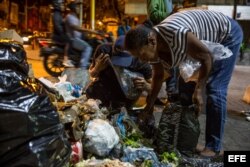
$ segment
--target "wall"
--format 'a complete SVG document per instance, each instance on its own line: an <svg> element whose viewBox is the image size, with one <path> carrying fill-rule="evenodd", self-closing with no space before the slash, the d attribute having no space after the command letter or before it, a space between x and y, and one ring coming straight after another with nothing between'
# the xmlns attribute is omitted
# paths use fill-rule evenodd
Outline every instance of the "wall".
<svg viewBox="0 0 250 167"><path fill-rule="evenodd" d="M213 10L221 12L225 14L230 17L234 16L233 15L233 6L219 5L221 6L217 5L209 5L207 6L209 10ZM237 6L237 13L241 13L239 15L241 16L237 17L237 20L250 20L250 6Z"/></svg>

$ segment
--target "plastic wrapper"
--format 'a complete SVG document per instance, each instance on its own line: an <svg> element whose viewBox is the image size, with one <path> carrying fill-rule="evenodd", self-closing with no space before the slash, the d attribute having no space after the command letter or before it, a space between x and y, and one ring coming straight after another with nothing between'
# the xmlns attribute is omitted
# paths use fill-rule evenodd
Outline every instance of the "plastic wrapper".
<svg viewBox="0 0 250 167"><path fill-rule="evenodd" d="M186 82L191 81L195 81L198 79L199 69L201 66L200 62L196 60L195 61L192 57L188 56L186 60L180 64L179 68L180 72L180 74L185 81ZM218 43L214 43L209 41L201 40L201 41L208 49L212 55L213 61L217 61L222 60L228 58L232 56L232 51L226 47Z"/></svg>
<svg viewBox="0 0 250 167"><path fill-rule="evenodd" d="M73 164L75 164L81 161L83 157L83 151L82 144L81 140L80 140L76 142L72 142L71 145L72 150L71 155L70 162Z"/></svg>
<svg viewBox="0 0 250 167"><path fill-rule="evenodd" d="M86 87L89 83L90 82L90 78L89 71L87 69L75 68L66 68L63 72L61 76L67 75L65 76L67 76L66 81L71 82L73 86L74 85L77 85L81 87L84 92L86 88Z"/></svg>
<svg viewBox="0 0 250 167"><path fill-rule="evenodd" d="M65 74L63 77L59 77L60 82L59 80L59 82L54 84L54 86L59 95L62 96L64 101L66 102L71 101L76 99L77 98L72 95L73 93L74 88L73 87L71 83L71 82L66 81L67 77Z"/></svg>
<svg viewBox="0 0 250 167"><path fill-rule="evenodd" d="M60 116L60 120L64 125L66 134L69 141L76 142L80 140L82 138L83 134L83 127L81 125L81 121L78 116L78 112L79 112L77 107L73 106L71 108L67 109L64 111L59 111Z"/></svg>
<svg viewBox="0 0 250 167"><path fill-rule="evenodd" d="M123 92L126 96L129 99L133 100L138 99L142 92L142 90L138 90L134 85L134 79L138 77L144 78L143 75L137 72L133 72L126 69L122 67L117 66L113 66L114 69L116 74L121 87Z"/></svg>
<svg viewBox="0 0 250 167"><path fill-rule="evenodd" d="M76 167L135 167L135 166L129 163L125 162L121 162L120 160L116 159L112 160L108 159L101 160L95 159L90 159L88 160L82 161L76 164Z"/></svg>
<svg viewBox="0 0 250 167"><path fill-rule="evenodd" d="M142 163L146 160L148 160L152 162L151 167L172 167L172 165L171 164L163 163L160 162L156 154L152 148L143 147L139 148L134 148L128 147L124 149L124 154L122 158L121 159L122 161L131 163L132 164L138 163L138 162Z"/></svg>
<svg viewBox="0 0 250 167"><path fill-rule="evenodd" d="M70 145L65 137L63 125L59 121L59 117L55 107L51 103L48 96L42 91L42 85L40 85L33 80L27 79L28 69L25 52L22 46L11 44L0 44L0 93L0 135L1 133L0 142L0 166L62 166L68 162L71 150Z"/></svg>
<svg viewBox="0 0 250 167"><path fill-rule="evenodd" d="M116 132L114 128L106 121L99 119L93 119L95 120L89 122L86 129L83 144L84 142L84 149L88 152L92 153L99 156L107 156L114 147L116 145L119 143L119 137Z"/></svg>
<svg viewBox="0 0 250 167"><path fill-rule="evenodd" d="M201 66L200 62L193 59L194 58L188 57L184 62L180 64L179 69L181 77L183 78L185 82L193 81L197 81L199 73L199 69Z"/></svg>
<svg viewBox="0 0 250 167"><path fill-rule="evenodd" d="M116 131L120 137L124 139L127 136L133 133L137 133L138 135L142 135L139 129L135 123L128 114L126 108L124 107L122 107L120 113L114 115L112 119L112 123Z"/></svg>

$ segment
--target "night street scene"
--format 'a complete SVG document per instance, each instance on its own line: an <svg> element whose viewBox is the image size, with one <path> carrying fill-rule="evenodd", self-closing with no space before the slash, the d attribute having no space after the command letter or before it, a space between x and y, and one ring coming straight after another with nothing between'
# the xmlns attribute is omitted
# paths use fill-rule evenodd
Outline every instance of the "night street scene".
<svg viewBox="0 0 250 167"><path fill-rule="evenodd" d="M250 0L53 0L0 0L0 167L172 167L250 167Z"/></svg>

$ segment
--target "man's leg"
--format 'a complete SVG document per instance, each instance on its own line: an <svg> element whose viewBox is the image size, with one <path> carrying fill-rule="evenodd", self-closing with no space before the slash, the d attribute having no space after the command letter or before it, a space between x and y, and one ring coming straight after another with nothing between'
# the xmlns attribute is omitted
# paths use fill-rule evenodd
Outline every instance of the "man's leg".
<svg viewBox="0 0 250 167"><path fill-rule="evenodd" d="M83 43L85 47L85 48L82 52L81 54L80 67L86 68L87 69L89 65L91 56L92 54L92 50L93 50L91 46L86 42L84 40L84 43Z"/></svg>
<svg viewBox="0 0 250 167"><path fill-rule="evenodd" d="M206 122L206 149L200 154L206 156L210 156L216 152L221 151L224 133L224 126L226 118L227 110L226 106L227 102L227 95L228 87L232 74L235 64L237 58L239 54L239 51L242 40L242 33L241 29L236 22L232 20L232 30L228 39L225 43L221 43L226 47L227 47L232 51L233 55L226 59L216 61L213 63L213 67L209 78L207 82L207 96L206 115L207 113Z"/></svg>

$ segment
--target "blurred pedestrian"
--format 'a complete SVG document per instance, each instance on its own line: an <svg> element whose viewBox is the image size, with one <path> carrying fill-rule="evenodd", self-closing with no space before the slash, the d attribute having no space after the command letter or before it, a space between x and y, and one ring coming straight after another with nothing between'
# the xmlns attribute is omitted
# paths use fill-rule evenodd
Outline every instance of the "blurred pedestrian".
<svg viewBox="0 0 250 167"><path fill-rule="evenodd" d="M118 36L124 35L128 32L127 31L131 29L131 28L128 24L128 19L124 18L122 21L121 25L118 26L117 35Z"/></svg>
<svg viewBox="0 0 250 167"><path fill-rule="evenodd" d="M172 5L172 0L147 0L147 13L148 17L153 23L155 25L159 24L159 23L172 13L173 8Z"/></svg>

